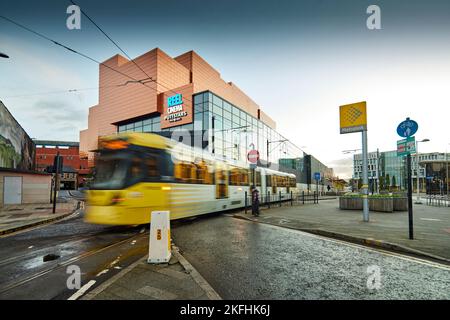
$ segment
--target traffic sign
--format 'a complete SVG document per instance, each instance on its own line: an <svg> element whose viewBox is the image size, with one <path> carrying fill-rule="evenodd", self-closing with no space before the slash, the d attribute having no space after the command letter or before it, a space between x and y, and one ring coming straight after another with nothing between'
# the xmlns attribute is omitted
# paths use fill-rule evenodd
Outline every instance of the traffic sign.
<svg viewBox="0 0 450 320"><path fill-rule="evenodd" d="M250 163L256 164L258 162L259 158L259 151L254 149L248 152L247 158Z"/></svg>
<svg viewBox="0 0 450 320"><path fill-rule="evenodd" d="M407 119L399 124L397 128L397 132L399 136L404 137L410 137L414 135L417 132L418 128L418 124L416 121L412 120L409 118L407 118Z"/></svg>
<svg viewBox="0 0 450 320"><path fill-rule="evenodd" d="M363 131L367 130L367 122L366 101L345 105L340 106L340 133L343 134Z"/></svg>
<svg viewBox="0 0 450 320"><path fill-rule="evenodd" d="M321 173L319 172L315 172L314 175L315 180L319 181L320 179L321 181Z"/></svg>
<svg viewBox="0 0 450 320"><path fill-rule="evenodd" d="M404 156L416 152L416 147L415 149L416 144L415 141L415 137L408 137L408 138L400 140L397 141L397 156Z"/></svg>

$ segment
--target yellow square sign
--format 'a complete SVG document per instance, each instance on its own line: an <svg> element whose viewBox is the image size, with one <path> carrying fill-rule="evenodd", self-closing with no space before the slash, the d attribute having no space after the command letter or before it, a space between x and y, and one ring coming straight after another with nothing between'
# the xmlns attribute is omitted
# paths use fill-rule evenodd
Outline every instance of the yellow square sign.
<svg viewBox="0 0 450 320"><path fill-rule="evenodd" d="M367 122L366 101L345 105L340 106L340 133L342 134L355 132L359 132L367 130Z"/></svg>

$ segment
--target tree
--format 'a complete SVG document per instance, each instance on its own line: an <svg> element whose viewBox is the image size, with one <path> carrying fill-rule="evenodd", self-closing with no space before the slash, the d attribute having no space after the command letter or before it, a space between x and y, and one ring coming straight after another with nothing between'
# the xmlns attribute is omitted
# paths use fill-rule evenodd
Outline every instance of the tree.
<svg viewBox="0 0 450 320"><path fill-rule="evenodd" d="M390 190L390 176L388 173L386 176L385 186L386 185L388 190Z"/></svg>
<svg viewBox="0 0 450 320"><path fill-rule="evenodd" d="M363 183L362 178L359 178L358 183L358 190L360 190L362 186Z"/></svg>
<svg viewBox="0 0 450 320"><path fill-rule="evenodd" d="M396 178L394 175L392 178L392 187L396 188L397 187L396 182Z"/></svg>
<svg viewBox="0 0 450 320"><path fill-rule="evenodd" d="M380 191L385 189L385 178L384 176L380 176L379 181L379 189Z"/></svg>

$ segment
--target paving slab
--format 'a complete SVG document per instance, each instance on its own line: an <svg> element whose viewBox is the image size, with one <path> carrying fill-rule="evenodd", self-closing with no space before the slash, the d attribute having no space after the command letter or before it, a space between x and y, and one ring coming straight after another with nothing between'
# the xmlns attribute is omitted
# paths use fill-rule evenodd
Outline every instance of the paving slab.
<svg viewBox="0 0 450 320"><path fill-rule="evenodd" d="M209 285L197 272L187 260L183 258L177 249L172 249L172 257L169 263L161 264L147 264L147 256L136 262L83 297L84 300L203 300L220 299L219 295Z"/></svg>
<svg viewBox="0 0 450 320"><path fill-rule="evenodd" d="M278 207L262 210L259 217L252 216L250 212L246 214L242 212L237 213L233 216L258 222L271 224L310 232L338 238L350 241L362 242L369 245L380 246L385 248L419 255L423 254L446 262L450 262L450 208L429 206L424 204L413 206L414 224L414 240L409 240L408 225L408 212L396 212L390 213L376 212L370 211L370 221L365 223L362 219L362 211L346 210L340 210L338 199L321 201L317 204L310 204Z"/></svg>
<svg viewBox="0 0 450 320"><path fill-rule="evenodd" d="M14 232L37 226L43 224L48 223L65 218L74 212L80 206L79 201L71 200L65 203L57 203L55 213L53 213L53 205L49 203L39 204L9 205L0 207L0 235L5 235Z"/></svg>

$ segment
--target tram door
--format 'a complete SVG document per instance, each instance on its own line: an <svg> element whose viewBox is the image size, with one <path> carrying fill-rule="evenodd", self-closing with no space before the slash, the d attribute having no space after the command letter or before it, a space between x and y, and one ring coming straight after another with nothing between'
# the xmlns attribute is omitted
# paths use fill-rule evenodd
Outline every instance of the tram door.
<svg viewBox="0 0 450 320"><path fill-rule="evenodd" d="M215 174L216 194L216 199L223 199L228 198L228 172L225 167L220 165L216 167Z"/></svg>

